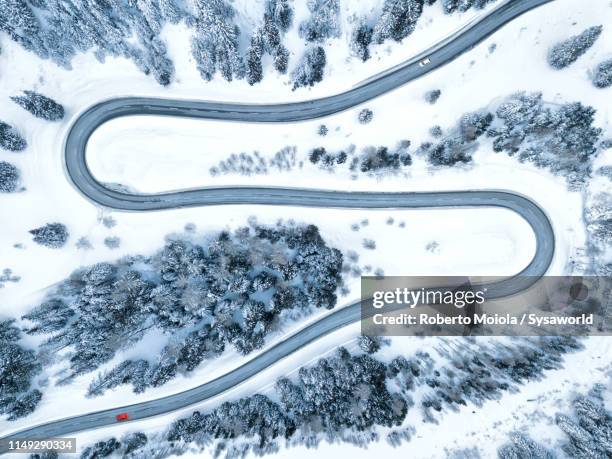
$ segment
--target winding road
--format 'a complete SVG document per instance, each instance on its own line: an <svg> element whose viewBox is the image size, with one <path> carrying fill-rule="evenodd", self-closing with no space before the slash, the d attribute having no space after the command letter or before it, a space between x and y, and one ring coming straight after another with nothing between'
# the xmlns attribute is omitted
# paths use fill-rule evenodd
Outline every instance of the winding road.
<svg viewBox="0 0 612 459"><path fill-rule="evenodd" d="M86 148L89 137L102 123L115 118L133 115L153 115L264 123L292 122L322 117L348 109L394 89L447 63L473 47L508 22L526 12L552 0L512 0L501 4L480 20L472 23L437 45L402 65L368 80L346 92L321 99L284 104L257 105L131 97L104 101L84 111L72 125L65 143L65 164L67 175L77 189L87 198L100 206L128 211L148 211L190 206L245 204L346 208L435 208L496 207L511 210L525 219L533 229L536 240L536 252L529 264L516 276L488 285L488 298L501 297L522 291L546 272L553 258L555 239L551 223L542 209L528 198L510 192L487 190L410 193L345 192L311 189L246 187L206 188L157 194L133 194L109 189L92 176L86 163ZM215 396L241 383L316 339L361 319L361 310L358 302L339 309L292 335L223 376L189 390L158 399L53 421L9 434L1 440L60 437L76 432L116 424L115 415L128 411L132 421L166 413L187 407ZM429 65L420 66L419 61L426 56L432 61ZM0 453L6 452L6 447L0 445Z"/></svg>

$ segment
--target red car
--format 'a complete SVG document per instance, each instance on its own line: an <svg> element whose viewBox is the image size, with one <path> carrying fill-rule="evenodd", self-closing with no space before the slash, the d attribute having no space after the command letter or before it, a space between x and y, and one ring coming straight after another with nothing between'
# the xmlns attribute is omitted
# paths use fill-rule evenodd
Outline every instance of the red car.
<svg viewBox="0 0 612 459"><path fill-rule="evenodd" d="M125 421L129 419L129 414L127 413L121 413L117 415L116 414L116 419L118 422Z"/></svg>

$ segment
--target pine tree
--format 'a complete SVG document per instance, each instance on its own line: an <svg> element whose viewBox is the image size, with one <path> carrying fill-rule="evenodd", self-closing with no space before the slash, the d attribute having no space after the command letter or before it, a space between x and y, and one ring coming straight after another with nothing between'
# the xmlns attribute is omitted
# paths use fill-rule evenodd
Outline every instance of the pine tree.
<svg viewBox="0 0 612 459"><path fill-rule="evenodd" d="M282 74L286 73L288 68L289 54L288 50L282 45L278 47L274 56L274 66L277 71Z"/></svg>
<svg viewBox="0 0 612 459"><path fill-rule="evenodd" d="M61 120L64 116L64 110L63 106L52 99L41 94L32 91L26 90L22 96L12 96L10 99L38 118L44 119L50 121L56 121Z"/></svg>
<svg viewBox="0 0 612 459"><path fill-rule="evenodd" d="M571 37L566 40L556 44L549 51L547 59L549 64L556 69L563 69L573 63L591 47L599 37L602 31L603 27L600 25L587 28L581 33Z"/></svg>
<svg viewBox="0 0 612 459"><path fill-rule="evenodd" d="M24 138L11 126L1 121L0 122L0 148L10 151L20 151L26 148L27 144Z"/></svg>
<svg viewBox="0 0 612 459"><path fill-rule="evenodd" d="M251 43L247 52L246 69L247 81L251 86L261 81L263 77L262 61L262 57L264 46L262 35L262 30L259 28L251 38Z"/></svg>
<svg viewBox="0 0 612 459"><path fill-rule="evenodd" d="M16 191L19 183L20 177L19 170L15 166L10 163L4 161L0 161L0 192L9 193Z"/></svg>
<svg viewBox="0 0 612 459"><path fill-rule="evenodd" d="M596 87L601 88L606 88L612 86L612 59L608 59L598 64L594 72L593 79L593 83Z"/></svg>

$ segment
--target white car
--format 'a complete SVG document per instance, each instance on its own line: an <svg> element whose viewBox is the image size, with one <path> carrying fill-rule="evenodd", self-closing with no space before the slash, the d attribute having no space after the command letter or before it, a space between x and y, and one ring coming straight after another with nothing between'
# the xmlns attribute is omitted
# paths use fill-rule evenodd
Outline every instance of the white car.
<svg viewBox="0 0 612 459"><path fill-rule="evenodd" d="M431 62L430 58L424 58L426 59L422 59L419 63L419 66L423 67Z"/></svg>

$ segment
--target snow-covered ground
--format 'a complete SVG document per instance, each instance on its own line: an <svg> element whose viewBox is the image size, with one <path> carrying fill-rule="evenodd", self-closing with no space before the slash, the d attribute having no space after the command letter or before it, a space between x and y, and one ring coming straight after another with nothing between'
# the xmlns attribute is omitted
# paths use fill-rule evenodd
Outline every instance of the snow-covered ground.
<svg viewBox="0 0 612 459"><path fill-rule="evenodd" d="M110 58L102 65L89 53L75 58L71 72L32 56L0 33L0 104L3 120L17 126L30 146L21 154L0 151L0 157L19 166L25 191L0 197L3 218L0 224L0 268L10 268L23 279L0 290L0 317L18 317L40 302L46 291L78 267L132 253L149 254L161 246L166 234L179 231L191 221L201 232L241 226L251 214L264 224L281 218L317 224L329 245L360 252L359 264L382 268L386 274L413 274L506 275L519 271L532 257L535 243L529 226L517 216L504 210L458 210L382 211L303 209L261 206L208 207L145 213L115 212L98 208L74 191L63 173L62 151L67 129L80 112L99 101L118 96L133 95L229 101L269 102L307 99L339 92L416 54L485 11L446 16L436 8L427 8L415 32L402 44L384 44L373 50L373 58L365 63L347 58L348 34L327 45L329 66L325 80L311 90L291 91L286 78L269 71L261 84L251 88L244 80L227 83L219 78L207 84L200 79L189 53L189 38L183 26L167 26L164 34L177 71L176 82L163 89L124 59ZM570 259L579 257L585 239L582 221L583 195L567 191L564 180L495 152L483 141L473 167L431 172L418 160L407 176L352 180L347 173L330 174L309 164L289 173L252 177L208 175L210 166L232 153L257 150L267 157L286 145L296 145L302 158L311 147L346 148L349 144L393 146L400 139L411 139L414 146L428 139L428 129L434 124L449 129L462 113L483 107L517 90L542 91L547 102L579 101L597 108L596 124L610 134L610 93L592 87L588 71L609 55L612 30L605 29L596 45L564 72L550 69L544 57L550 44L595 24L612 24L612 9L602 0L588 5L570 0L557 0L513 21L470 52L426 76L364 105L374 110L374 120L366 126L356 123L359 107L323 120L275 126L157 118L132 117L107 123L93 135L87 158L96 176L103 181L120 182L145 192L219 185L258 185L377 191L453 190L482 188L509 189L530 197L543 207L553 221L558 246L550 273L563 274ZM597 381L609 366L609 339L589 339L585 351L569 356L564 370L549 373L545 382L529 384L523 391L489 403L472 415L469 407L445 417L442 425L419 427L409 447L420 457L428 457L431 439L445 431L445 446L472 446L477 440L472 431L487 432L487 458L507 432L526 423L535 397L544 394L541 410L548 410L573 390L564 383L568 379L582 389ZM126 386L91 401L83 397L92 375L83 376L69 386L48 390L34 415L14 423L0 422L1 433L61 417L154 398L198 385L237 365L238 355L228 354L165 386L137 396ZM197 408L205 409L225 400L263 390L275 378L303 365L342 343L351 341L359 332L358 325L341 330L308 347L242 385ZM62 122L50 123L35 119L7 99L23 89L35 89L63 103L68 114ZM53 220L67 224L71 235L67 247L57 252L32 243L28 231ZM343 2L343 24L348 24L352 14L380 10L381 0L366 2ZM324 445L318 452L323 458L345 453L357 458L370 452L343 445ZM160 428L191 409L133 424L134 429ZM250 23L245 16L258 17L259 2L235 1L244 28ZM79 435L79 444L128 430L120 426ZM376 454L404 458L405 449L376 444ZM359 294L359 279L349 279L350 294L339 300L339 306L352 302ZM436 87L443 93L436 105L425 104L423 93ZM294 59L300 54L302 43L291 33L286 37ZM151 338L128 355L152 351L160 342ZM113 251L103 245L104 237L118 235L122 245ZM83 235L93 243L93 250L77 250L73 244ZM393 349L403 353L409 338L393 340ZM363 238L374 239L378 246L373 252L362 248ZM109 230L99 218L111 215L118 224ZM296 23L305 15L304 2L296 2ZM321 122L330 127L325 139L315 133ZM297 448L282 453L304 458L308 451ZM353 232L349 226L368 218L369 225ZM295 326L268 338L269 346ZM610 164L610 150L597 164ZM438 242L436 251L425 250L428 242ZM386 225L387 217L394 217L394 225ZM546 440L547 431L533 438Z"/></svg>

